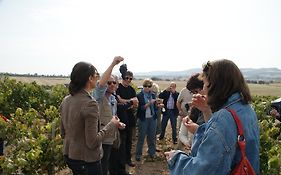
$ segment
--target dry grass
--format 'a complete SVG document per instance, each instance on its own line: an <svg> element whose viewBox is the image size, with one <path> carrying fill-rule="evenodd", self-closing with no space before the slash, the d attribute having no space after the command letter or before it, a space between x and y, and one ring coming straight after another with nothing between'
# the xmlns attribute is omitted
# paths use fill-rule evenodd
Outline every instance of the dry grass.
<svg viewBox="0 0 281 175"><path fill-rule="evenodd" d="M11 77L9 78L16 79L18 81L29 83L34 82L34 81L40 85L49 85L64 84L68 84L70 82L69 78L61 78L45 77Z"/></svg>
<svg viewBox="0 0 281 175"><path fill-rule="evenodd" d="M277 84L249 84L249 87L252 95L257 95L272 96L276 96L280 97L281 95L281 83ZM68 79L70 78L58 78L40 77L10 77L17 80L18 81L27 82L31 82L36 81L38 84L43 85L49 85L64 84L68 84L70 80ZM166 89L169 85L170 82L168 81L155 81L159 86L161 90ZM177 85L177 91L180 91L184 86L185 88L186 83L185 81L175 81L175 82ZM141 80L134 80L133 83L134 83L138 86L141 86L143 81Z"/></svg>
<svg viewBox="0 0 281 175"><path fill-rule="evenodd" d="M271 96L275 96L280 97L281 95L281 83L277 84L267 84L269 85L265 84L249 84L249 88L250 88L252 96L253 95L259 95L266 96L270 95Z"/></svg>

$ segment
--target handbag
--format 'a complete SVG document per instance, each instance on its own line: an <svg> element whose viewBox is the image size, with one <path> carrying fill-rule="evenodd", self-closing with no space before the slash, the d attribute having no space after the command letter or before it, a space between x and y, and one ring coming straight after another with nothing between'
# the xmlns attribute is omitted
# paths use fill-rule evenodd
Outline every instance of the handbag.
<svg viewBox="0 0 281 175"><path fill-rule="evenodd" d="M254 175L256 174L254 170L246 156L245 150L246 146L246 142L243 131L242 125L235 111L231 109L227 109L232 115L233 119L234 118L237 128L238 134L238 138L237 136L238 141L237 142L241 152L241 159L240 161L234 168L231 172L231 175Z"/></svg>

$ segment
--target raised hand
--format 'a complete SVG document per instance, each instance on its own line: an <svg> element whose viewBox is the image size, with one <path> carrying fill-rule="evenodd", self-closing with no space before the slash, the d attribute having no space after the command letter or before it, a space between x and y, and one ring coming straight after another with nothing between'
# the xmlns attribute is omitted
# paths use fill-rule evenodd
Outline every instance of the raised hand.
<svg viewBox="0 0 281 175"><path fill-rule="evenodd" d="M114 65L116 65L123 61L125 59L123 57L119 56L115 56L113 62Z"/></svg>

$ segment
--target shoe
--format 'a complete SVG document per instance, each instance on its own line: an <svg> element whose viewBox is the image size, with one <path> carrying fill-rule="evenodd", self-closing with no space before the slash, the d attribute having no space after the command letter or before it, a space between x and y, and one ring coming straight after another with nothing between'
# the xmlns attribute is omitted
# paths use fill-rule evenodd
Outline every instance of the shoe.
<svg viewBox="0 0 281 175"><path fill-rule="evenodd" d="M146 157L146 162L155 162L156 155L149 155L147 156Z"/></svg>
<svg viewBox="0 0 281 175"><path fill-rule="evenodd" d="M161 137L161 136L157 139L162 140L163 140L164 137Z"/></svg>
<svg viewBox="0 0 281 175"><path fill-rule="evenodd" d="M173 141L173 143L174 145L178 143L177 141Z"/></svg>
<svg viewBox="0 0 281 175"><path fill-rule="evenodd" d="M131 167L135 167L135 164L131 162L128 162L127 165Z"/></svg>
<svg viewBox="0 0 281 175"><path fill-rule="evenodd" d="M141 162L141 158L140 157L136 157L135 160L139 162L140 160Z"/></svg>

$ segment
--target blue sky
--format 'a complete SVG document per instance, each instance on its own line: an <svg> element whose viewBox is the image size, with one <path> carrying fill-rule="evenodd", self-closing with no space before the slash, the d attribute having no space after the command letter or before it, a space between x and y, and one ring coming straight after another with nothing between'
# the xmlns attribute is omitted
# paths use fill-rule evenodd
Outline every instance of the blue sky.
<svg viewBox="0 0 281 175"><path fill-rule="evenodd" d="M157 70L184 70L192 68L198 68L207 61L224 58L231 59L241 68L281 67L281 0L237 0L233 1L223 0L201 0L197 1L191 0L143 0L139 1L131 0L48 0L0 0L0 55L1 63L0 72L21 73L56 74L68 75L76 62L81 61L91 62L102 73L110 63L115 55L123 56L129 69L135 72L143 72Z"/></svg>

